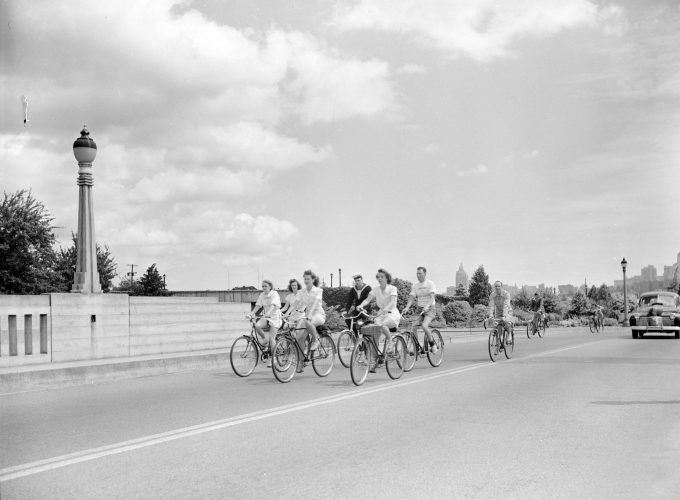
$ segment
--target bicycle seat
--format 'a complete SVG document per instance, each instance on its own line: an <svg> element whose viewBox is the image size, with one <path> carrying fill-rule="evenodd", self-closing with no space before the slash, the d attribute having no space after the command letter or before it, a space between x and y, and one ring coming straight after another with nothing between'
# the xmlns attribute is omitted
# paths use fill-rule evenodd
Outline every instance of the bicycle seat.
<svg viewBox="0 0 680 500"><path fill-rule="evenodd" d="M316 327L316 329L317 333L322 334L326 334L330 331L328 327L324 324Z"/></svg>

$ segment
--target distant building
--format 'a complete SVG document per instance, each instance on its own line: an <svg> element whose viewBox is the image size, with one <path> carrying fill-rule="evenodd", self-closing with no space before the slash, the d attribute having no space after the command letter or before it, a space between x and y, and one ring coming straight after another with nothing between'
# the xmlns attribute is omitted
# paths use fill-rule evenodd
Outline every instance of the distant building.
<svg viewBox="0 0 680 500"><path fill-rule="evenodd" d="M575 295L576 291L576 287L574 285L570 284L565 284L567 285L558 285L558 290L560 295Z"/></svg>
<svg viewBox="0 0 680 500"><path fill-rule="evenodd" d="M456 291L457 286L449 286L446 288L446 292L445 295L452 296L454 296Z"/></svg>
<svg viewBox="0 0 680 500"><path fill-rule="evenodd" d="M455 293L455 288L462 284L467 290L469 283L468 274L464 271L462 263L461 263L457 272L456 273L454 291ZM448 289L447 292L448 294Z"/></svg>
<svg viewBox="0 0 680 500"><path fill-rule="evenodd" d="M642 281L656 281L657 279L657 271L656 267L652 265L649 265L641 269L641 275Z"/></svg>

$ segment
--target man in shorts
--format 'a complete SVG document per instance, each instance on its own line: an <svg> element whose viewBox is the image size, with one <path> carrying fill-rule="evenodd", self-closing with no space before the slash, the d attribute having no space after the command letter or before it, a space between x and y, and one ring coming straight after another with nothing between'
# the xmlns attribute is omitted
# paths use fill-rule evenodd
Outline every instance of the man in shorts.
<svg viewBox="0 0 680 500"><path fill-rule="evenodd" d="M417 282L413 285L406 305L402 313L405 314L415 303L417 307L416 313L419 313L412 323L412 332L416 336L418 327L422 327L425 336L425 340L429 345L431 351L434 355L438 350L430 329L430 323L434 320L436 315L435 300L436 288L434 283L426 278L427 271L425 267L421 266L417 268Z"/></svg>

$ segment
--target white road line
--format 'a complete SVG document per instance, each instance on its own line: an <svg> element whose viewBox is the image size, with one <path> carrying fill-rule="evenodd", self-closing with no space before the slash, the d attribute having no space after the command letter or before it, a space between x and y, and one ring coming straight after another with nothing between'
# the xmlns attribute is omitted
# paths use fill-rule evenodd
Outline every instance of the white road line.
<svg viewBox="0 0 680 500"><path fill-rule="evenodd" d="M197 435L294 412L394 389L491 366L499 366L504 363L483 362L462 367L395 381L387 382L376 387L355 389L340 395L325 397L259 411L233 417L213 421L99 447L0 469L0 483L76 464ZM598 340L600 341L589 342L507 360L511 362L545 356L603 342L611 339Z"/></svg>

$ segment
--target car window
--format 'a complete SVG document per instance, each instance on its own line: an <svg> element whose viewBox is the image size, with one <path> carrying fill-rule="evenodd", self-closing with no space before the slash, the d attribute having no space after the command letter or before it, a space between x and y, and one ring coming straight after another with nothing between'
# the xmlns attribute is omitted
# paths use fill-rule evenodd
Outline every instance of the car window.
<svg viewBox="0 0 680 500"><path fill-rule="evenodd" d="M640 301L640 305L647 306L655 303L660 304L666 306L674 306L676 301L673 296L659 295L652 295L648 296L641 297Z"/></svg>

